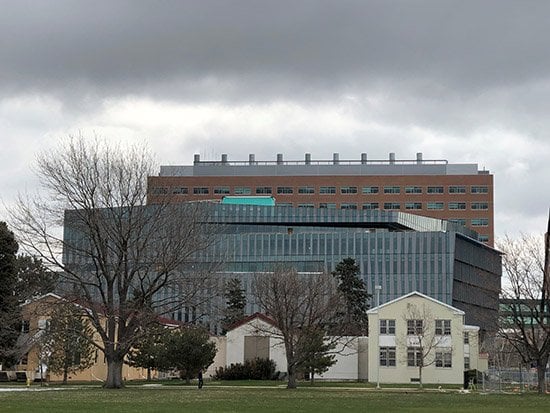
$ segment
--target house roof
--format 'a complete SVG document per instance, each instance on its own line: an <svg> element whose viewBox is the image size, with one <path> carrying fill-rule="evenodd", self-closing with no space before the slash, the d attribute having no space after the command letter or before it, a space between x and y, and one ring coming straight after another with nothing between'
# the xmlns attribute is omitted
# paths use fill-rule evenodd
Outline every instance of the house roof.
<svg viewBox="0 0 550 413"><path fill-rule="evenodd" d="M445 303L428 296L417 291L414 291L409 293L395 299L373 308L367 311L367 314L374 314L378 313L378 310L382 308L393 304L399 301L404 300L413 296L417 296L428 300L432 302L443 306L456 313L457 314L464 315L464 311Z"/></svg>
<svg viewBox="0 0 550 413"><path fill-rule="evenodd" d="M241 326L246 324L255 319L259 319L273 326L273 327L277 327L277 326L274 320L267 315L262 313L257 312L247 317L246 317L230 326L229 327L227 331L230 331L235 329Z"/></svg>
<svg viewBox="0 0 550 413"><path fill-rule="evenodd" d="M22 307L41 300L48 298L53 298L57 300L64 300L64 298L54 293L50 293L52 292L45 294L40 296L26 301L20 305Z"/></svg>

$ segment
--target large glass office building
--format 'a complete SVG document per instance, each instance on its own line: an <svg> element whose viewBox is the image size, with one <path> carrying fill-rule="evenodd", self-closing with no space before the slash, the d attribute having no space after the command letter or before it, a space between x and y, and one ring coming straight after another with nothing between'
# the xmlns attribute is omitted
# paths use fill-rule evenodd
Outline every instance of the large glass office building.
<svg viewBox="0 0 550 413"><path fill-rule="evenodd" d="M341 259L353 257L360 267L360 274L372 294L376 285L382 286L380 297L382 303L416 290L465 311L467 323L481 326L485 330L492 329L497 318L501 271L501 258L499 252L479 240L477 233L458 224L439 219L393 211L332 209L256 205L249 201L248 205L205 202L199 204L207 210L208 224L213 226L216 240L211 246L194 257L192 265L214 268L220 280L238 277L247 293L247 313L259 311L252 294L254 278L281 265L291 266L301 273L317 273L323 271L332 271ZM71 229L72 223L65 218L65 240L69 244L80 241L83 234ZM184 308L171 314L174 319L193 322L195 309ZM85 271L86 263L66 250L63 258ZM218 332L217 316L211 311L205 323ZM223 298L218 298L218 303L208 303L208 308L223 307Z"/></svg>
<svg viewBox="0 0 550 413"><path fill-rule="evenodd" d="M301 272L331 271L343 258L350 257L355 259L370 293L376 284L382 287L380 297L382 303L416 290L465 311L467 322L489 330L497 316L501 273L501 258L499 252L479 241L477 233L457 224L442 220L404 213L388 211L366 211L271 206L210 204L213 222L222 224L223 230L216 244L197 259L204 261L222 261L220 269L225 276L240 278L249 295L248 313L261 310L255 306L251 294L251 285L256 274L271 270L277 265L284 264L294 267Z"/></svg>

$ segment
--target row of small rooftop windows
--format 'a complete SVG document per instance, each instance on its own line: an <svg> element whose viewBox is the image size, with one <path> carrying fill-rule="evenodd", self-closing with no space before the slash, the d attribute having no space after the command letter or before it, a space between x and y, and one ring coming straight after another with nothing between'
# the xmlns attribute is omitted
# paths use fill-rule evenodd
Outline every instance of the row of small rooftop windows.
<svg viewBox="0 0 550 413"><path fill-rule="evenodd" d="M316 193L316 188L312 186L301 186L296 188L289 186L279 186L275 188L275 193L279 195L284 195L296 193L306 195ZM404 186L404 193L409 194L423 194L424 192L428 194L445 194L445 186L427 186L426 188L419 186ZM190 194L189 187L155 187L152 192L155 195L167 195L171 192L172 194L179 195ZM252 187L242 186L233 187L233 195L252 195ZM273 187L269 186L256 186L254 189L256 195L269 195L273 194ZM337 186L321 186L317 189L319 194L328 195L337 194ZM467 194L467 186L447 186L448 194ZM360 188L356 186L343 186L339 188L339 194L358 194ZM231 190L229 186L218 186L213 188L213 194L220 195L227 195L231 194ZM376 194L381 193L379 185L362 187L361 194ZM470 194L487 194L490 189L486 186L470 186ZM383 186L382 193L387 194L400 194L402 189L400 186ZM195 195L210 195L210 187L193 187L191 192Z"/></svg>
<svg viewBox="0 0 550 413"><path fill-rule="evenodd" d="M298 203L298 204L282 202L279 202L275 205L286 207L292 207L296 206L300 208L308 207L311 208L315 208L317 204L311 203ZM404 210L420 210L424 209L424 204L421 202L407 202L403 204ZM446 205L442 202L427 202L425 206L427 210L444 210ZM448 210L466 210L467 203L463 202L451 202L447 204ZM486 202L473 202L469 204L471 210L488 210L490 205ZM402 204L395 202L386 202L382 204L384 210L402 210ZM380 203L376 202L362 203L362 209L367 210L375 210L380 209ZM358 209L358 203L340 203L340 209ZM328 203L322 202L318 204L319 208L337 209L337 203Z"/></svg>

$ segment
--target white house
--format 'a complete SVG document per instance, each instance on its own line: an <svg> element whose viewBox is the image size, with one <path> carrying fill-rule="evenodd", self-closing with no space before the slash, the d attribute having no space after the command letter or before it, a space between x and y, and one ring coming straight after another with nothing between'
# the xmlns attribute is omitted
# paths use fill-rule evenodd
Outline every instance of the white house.
<svg viewBox="0 0 550 413"><path fill-rule="evenodd" d="M479 327L464 325L464 312L458 309L418 292L413 292L374 308L368 311L369 326L368 377L370 382L391 383L403 383L418 382L422 373L422 383L447 383L462 384L464 379L464 370L474 369L485 370L485 365L479 357L479 344L478 335Z"/></svg>
<svg viewBox="0 0 550 413"><path fill-rule="evenodd" d="M233 363L242 363L247 360L257 358L271 358L276 364L276 370L283 372L287 371L286 355L284 345L274 322L266 315L259 313L255 313L230 328L226 334L225 349L226 358L225 365L229 365ZM348 380L367 379L367 337L341 337L334 351L336 362L328 371L317 377L321 379Z"/></svg>

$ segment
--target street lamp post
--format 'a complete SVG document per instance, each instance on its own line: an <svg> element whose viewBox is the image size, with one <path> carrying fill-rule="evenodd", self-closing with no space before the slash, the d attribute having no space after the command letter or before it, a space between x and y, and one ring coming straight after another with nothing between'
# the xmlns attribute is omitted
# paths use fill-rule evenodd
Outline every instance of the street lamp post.
<svg viewBox="0 0 550 413"><path fill-rule="evenodd" d="M377 364L377 384L376 388L380 390L380 340L379 333L375 336L378 338L377 343L378 352L377 359L378 357ZM378 317L377 316L378 321L378 325L377 327L380 332L380 318L379 311L378 307L380 306L380 292L383 286L379 285L375 285L376 303L376 305Z"/></svg>

